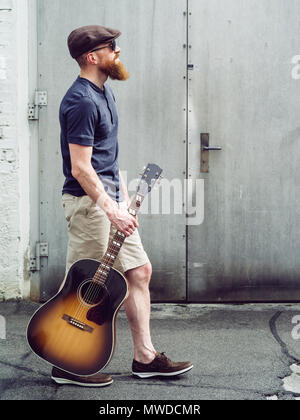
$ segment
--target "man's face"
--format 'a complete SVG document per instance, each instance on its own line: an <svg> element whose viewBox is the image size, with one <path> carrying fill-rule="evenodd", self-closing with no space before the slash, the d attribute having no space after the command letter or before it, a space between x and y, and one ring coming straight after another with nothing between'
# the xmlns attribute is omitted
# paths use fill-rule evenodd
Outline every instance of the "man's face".
<svg viewBox="0 0 300 420"><path fill-rule="evenodd" d="M120 53L120 49L117 45L114 52L109 45L107 48L104 48L95 52L99 59L99 63L97 64L99 71L104 73L113 80L121 80L123 81L129 79L129 74L122 63L119 58Z"/></svg>

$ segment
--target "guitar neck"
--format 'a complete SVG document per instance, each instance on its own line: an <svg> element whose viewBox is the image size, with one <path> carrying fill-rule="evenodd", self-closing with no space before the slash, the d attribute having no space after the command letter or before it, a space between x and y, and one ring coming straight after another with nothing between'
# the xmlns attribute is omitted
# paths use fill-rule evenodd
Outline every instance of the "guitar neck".
<svg viewBox="0 0 300 420"><path fill-rule="evenodd" d="M117 230L113 237L109 242L107 250L105 254L102 259L98 269L93 279L94 281L105 282L108 276L110 270L113 266L121 248L126 238L125 234ZM139 210L143 200L143 197L137 193L136 193L128 209L128 211L131 215L136 216Z"/></svg>
<svg viewBox="0 0 300 420"><path fill-rule="evenodd" d="M143 173L136 192L134 197L128 209L128 211L132 216L136 216L139 211L143 201L146 195L150 192L154 185L161 176L162 170L158 165L149 163L145 169ZM93 278L93 281L98 282L105 283L108 277L110 270L113 266L121 248L126 237L122 232L116 231L113 237L109 242L107 250L101 261L101 262Z"/></svg>

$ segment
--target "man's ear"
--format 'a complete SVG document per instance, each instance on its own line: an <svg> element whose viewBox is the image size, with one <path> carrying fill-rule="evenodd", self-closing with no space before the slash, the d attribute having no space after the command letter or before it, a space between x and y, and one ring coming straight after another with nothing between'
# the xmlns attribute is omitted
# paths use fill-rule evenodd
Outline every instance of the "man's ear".
<svg viewBox="0 0 300 420"><path fill-rule="evenodd" d="M96 64L97 62L97 60L94 54L93 53L89 53L89 55L88 53L86 59L89 64Z"/></svg>

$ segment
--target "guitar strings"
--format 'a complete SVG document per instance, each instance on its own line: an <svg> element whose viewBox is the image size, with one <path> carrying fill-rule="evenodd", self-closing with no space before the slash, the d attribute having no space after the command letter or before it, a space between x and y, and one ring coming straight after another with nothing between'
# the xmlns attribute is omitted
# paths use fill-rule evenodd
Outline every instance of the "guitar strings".
<svg viewBox="0 0 300 420"><path fill-rule="evenodd" d="M97 280L95 282L94 278L90 283L89 287L85 293L82 298L84 301L91 302L94 300L97 295L97 291L100 287ZM80 302L74 315L74 319L75 318L79 320L83 314L83 310L84 312L86 308L86 306L84 303ZM105 264L105 265L109 263L109 259L106 254L105 254L101 261L101 264ZM100 271L100 277L102 273ZM104 272L104 270L101 271Z"/></svg>
<svg viewBox="0 0 300 420"><path fill-rule="evenodd" d="M120 236L117 231L109 243L106 253L101 261L101 264L108 265L112 262L111 260L115 261L115 258L112 258L106 254L109 253L115 253L115 251L119 251L125 238ZM89 283L91 283L83 296L83 300L89 302L93 302L96 298L101 286L100 285L101 281L95 280L94 279ZM74 317L75 318L81 321L81 317L87 306L81 302L77 307ZM109 272L103 269L99 272L98 270L100 280L102 273L107 273L107 278L103 280L104 285L110 283L110 279L108 277ZM114 246L114 241L118 241L121 245L120 247ZM94 277L97 276L97 271Z"/></svg>
<svg viewBox="0 0 300 420"><path fill-rule="evenodd" d="M101 278L101 276L103 281L96 280L92 280L87 290L83 296L83 300L92 305L97 303L97 296L102 287L103 288L102 284L107 287L111 280L108 276L106 279L103 279L103 273L110 273L102 269L102 271L98 271L99 275L98 276L96 272L96 277ZM76 312L74 318L81 320L81 318L86 309L86 305L81 303L78 307ZM101 264L109 265L111 262L114 263L114 259L110 257L106 253L103 259L102 258ZM107 253L111 253L116 251L119 249L114 246L112 242L111 242L107 250ZM114 236L113 240L116 238Z"/></svg>
<svg viewBox="0 0 300 420"><path fill-rule="evenodd" d="M108 257L107 253L111 254L116 252L117 256L121 248L126 237L120 235L120 231L116 230L111 240L109 241L108 248L101 261L105 265L109 264L112 259L111 257ZM96 289L100 286L93 279L84 295L83 299L88 297L92 301L97 295L97 291ZM73 317L81 322L85 322L86 317L85 315L83 321L81 318L84 314L87 306L82 303L78 304L78 299L75 304L76 309ZM68 337L64 336L65 349L68 350L67 342L71 343L74 339L74 335L76 334L76 328L68 330ZM108 277L104 280L104 284L109 285L112 279ZM57 336L56 345L62 337L61 334ZM99 271L99 276L101 279L102 272L105 270ZM120 246L115 245L114 242L119 242ZM56 346L61 348L63 346ZM72 308L71 315L73 312Z"/></svg>
<svg viewBox="0 0 300 420"><path fill-rule="evenodd" d="M109 278L104 279L104 273L108 276L109 270L107 273L106 269L102 269L100 272L98 268L98 273L96 272L92 281L91 281L89 286L87 290L83 296L83 300L91 304L96 303L96 301L97 295L101 287L101 282L105 285L109 283ZM106 254L117 251L117 248L114 247L112 242L114 238L110 242L107 250L106 253L101 261L100 267L103 263L105 266L110 264L112 262L113 258L110 257ZM95 279L95 276L97 280L93 280ZM98 279L99 277L100 281Z"/></svg>
<svg viewBox="0 0 300 420"><path fill-rule="evenodd" d="M121 245L118 249L115 245L114 247L114 242L116 242L116 238L119 242L122 242L119 233L118 235L117 231L109 243L108 248L101 263L101 264L109 266L112 261L112 265L114 264L115 260L118 255ZM110 280L108 278L109 270L108 272L104 269L101 270L103 271L98 271L99 275L97 276L97 271L94 277L98 277L100 278L100 283L108 284ZM86 294L85 292L84 298L88 298L92 300L95 296L94 294L88 294L89 290L88 289ZM97 289L99 282L96 281L96 287L94 287L96 293L97 293ZM115 258L111 257L109 253L113 253ZM101 277L105 272L106 278ZM93 285L91 281L91 288L93 288ZM116 253L117 255L115 255L115 251ZM102 279L103 281L102 283L101 281Z"/></svg>
<svg viewBox="0 0 300 420"><path fill-rule="evenodd" d="M61 340L62 336L62 334L57 334L55 342L56 342L55 346L56 348L60 348L64 355L67 350L68 352L69 347L72 347L71 343L75 342L74 341L74 337L76 333L76 328L71 328L73 329L69 329L67 337L64 333L63 341L65 345L63 346L59 345L59 341ZM119 231L117 231L110 242L108 248L106 252L119 251L125 239L125 237L119 237L118 232ZM83 314L82 311L78 311L79 308L77 308L78 315L73 317L79 321L83 322L85 321L80 319ZM105 254L102 261L106 264L108 264L111 258L106 256L106 254ZM114 240L119 242L121 245L120 247L115 246L113 242ZM110 284L111 279L107 278L106 280L107 284ZM78 306L82 306L85 311L85 306L81 304L81 305ZM67 344L70 343L70 346Z"/></svg>
<svg viewBox="0 0 300 420"><path fill-rule="evenodd" d="M113 236L109 243L109 245L105 255L101 263L105 265L110 263L111 258L112 259L114 264L115 259L110 256L109 256L105 260L105 257L109 251L109 253L116 251L117 251L117 253L116 257L117 257L123 243L126 238L123 233L116 229L116 231ZM97 281L92 280L91 283L88 288L84 295L83 300L87 298L87 297L92 301L91 299L94 299L97 295L97 288L99 288L99 283L98 285ZM109 284L110 280L110 279L106 278L105 280L104 278L104 284ZM113 242L117 242L120 243L120 247L116 247ZM108 277L109 272L109 270L107 274L106 270L102 270L102 272L105 272ZM100 279L102 273L100 271ZM128 210L132 206L129 206ZM84 310L84 306L83 304L83 309L81 310Z"/></svg>
<svg viewBox="0 0 300 420"><path fill-rule="evenodd" d="M78 301L76 301L75 305L77 305L77 308L74 315L72 317L76 319L81 322L85 322L85 319L81 319L81 318L84 313L86 309L86 305L85 305L81 303L78 305ZM64 342L66 343L68 339L68 342L74 338L74 334L76 333L75 329L70 329L69 332L68 337L64 337ZM106 263L107 265L110 259L105 256L104 257L102 261ZM118 248L109 246L108 249L111 250L117 251ZM56 342L58 342L61 338L61 336L58 336ZM111 280L112 279L107 279L107 284L109 284ZM93 287L94 286L96 282L92 282L94 283ZM96 287L98 287L98 284L96 284ZM70 312L73 313L73 310ZM115 239L115 238L116 237L112 238Z"/></svg>
<svg viewBox="0 0 300 420"><path fill-rule="evenodd" d="M118 233L120 231L116 231L113 237L109 243L109 245L105 255L108 257L104 258L102 262L105 265L110 265L111 261L112 263L112 267L117 257L125 238ZM102 273L106 274L106 278L102 279L104 284L108 285L111 281L108 276L109 274L109 270L108 273L105 269L99 272L99 274L100 280L101 278ZM88 296L91 302L97 296L97 292L98 284L94 287L94 293L90 294L86 293L84 296L85 299ZM120 243L120 247L115 246L114 242L116 242ZM113 254L114 258L106 254Z"/></svg>

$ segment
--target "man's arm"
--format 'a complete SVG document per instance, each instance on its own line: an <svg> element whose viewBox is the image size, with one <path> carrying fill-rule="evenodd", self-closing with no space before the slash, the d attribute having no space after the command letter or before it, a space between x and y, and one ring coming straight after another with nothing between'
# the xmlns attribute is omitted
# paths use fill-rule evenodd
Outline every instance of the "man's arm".
<svg viewBox="0 0 300 420"><path fill-rule="evenodd" d="M138 226L138 222L134 217L130 215L126 209L119 209L117 205L109 196L106 192L102 183L94 169L91 163L92 153L92 147L88 146L83 146L76 144L69 144L72 171L72 175L79 183L86 193L93 201L95 203L104 210L108 218L115 227L127 236L130 236Z"/></svg>

